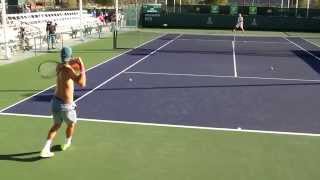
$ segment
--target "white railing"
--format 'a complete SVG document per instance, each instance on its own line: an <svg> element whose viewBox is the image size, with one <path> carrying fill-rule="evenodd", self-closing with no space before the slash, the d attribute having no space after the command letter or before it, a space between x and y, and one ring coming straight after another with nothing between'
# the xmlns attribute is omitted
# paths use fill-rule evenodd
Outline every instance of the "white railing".
<svg viewBox="0 0 320 180"><path fill-rule="evenodd" d="M30 45L34 48L42 46L43 42L46 38L46 26L48 21L55 23L57 23L57 27L56 32L58 35L67 33L72 34L72 30L81 31L85 32L88 27L92 27L94 30L97 26L103 24L95 17L93 17L84 10L82 16L82 26L80 23L80 11L65 11L43 12L37 12L17 14L8 14L7 16L8 28L7 39L11 53L13 53L19 48L19 44L21 41L19 38L20 27L24 27L26 36L30 41ZM0 51L3 51L4 47L4 40L3 33L0 33ZM2 32L2 25L0 25L0 32Z"/></svg>

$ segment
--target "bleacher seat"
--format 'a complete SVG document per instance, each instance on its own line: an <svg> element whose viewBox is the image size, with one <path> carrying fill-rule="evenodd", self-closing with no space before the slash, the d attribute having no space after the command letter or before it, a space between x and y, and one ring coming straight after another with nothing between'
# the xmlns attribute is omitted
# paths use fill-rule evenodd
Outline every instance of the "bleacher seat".
<svg viewBox="0 0 320 180"><path fill-rule="evenodd" d="M8 27L7 36L7 40L11 43L19 43L19 33L20 27L24 27L26 32L26 36L30 39L32 39L36 37L41 39L46 36L46 25L48 21L52 21L53 23L57 23L57 27L56 34L65 33L63 34L69 33L71 36L71 30L74 29L80 30L81 28L84 32L85 27L95 27L102 23L98 19L94 17L90 14L88 14L86 10L83 10L82 19L82 25L80 28L80 11L71 10L73 11L64 11L42 12L38 12L18 14L8 14L7 17ZM0 33L0 43L3 47L4 39L3 34L4 33ZM33 41L30 41L31 45L32 45ZM97 28L92 28L93 31ZM2 26L0 30L2 32ZM88 31L88 29L85 30Z"/></svg>

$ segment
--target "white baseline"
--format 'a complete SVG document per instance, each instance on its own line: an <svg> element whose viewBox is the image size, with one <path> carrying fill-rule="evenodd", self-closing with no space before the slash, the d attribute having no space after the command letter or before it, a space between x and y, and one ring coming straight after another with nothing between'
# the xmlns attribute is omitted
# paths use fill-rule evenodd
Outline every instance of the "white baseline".
<svg viewBox="0 0 320 180"><path fill-rule="evenodd" d="M130 125L154 126L157 127L166 127L179 128L190 129L207 130L218 131L233 132L250 133L265 134L282 135L303 136L320 137L320 134L310 133L289 132L274 131L256 130L252 130L241 128L243 129L221 128L210 127L196 126L179 125L165 124L152 123L134 122L126 121L106 120L95 119L81 118L77 118L81 121L93 122L104 123L123 124ZM50 119L53 117L51 116L36 115L24 114L4 113L0 113L0 115L8 116L29 117L42 118L46 118Z"/></svg>

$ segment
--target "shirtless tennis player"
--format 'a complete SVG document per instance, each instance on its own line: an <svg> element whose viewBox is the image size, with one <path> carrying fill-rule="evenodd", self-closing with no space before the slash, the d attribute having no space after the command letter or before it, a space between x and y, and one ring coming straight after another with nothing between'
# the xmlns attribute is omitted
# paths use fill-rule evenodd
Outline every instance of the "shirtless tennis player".
<svg viewBox="0 0 320 180"><path fill-rule="evenodd" d="M40 157L48 158L54 156L54 153L50 151L51 144L63 122L67 123L66 134L66 142L61 147L62 150L65 150L70 147L72 138L77 120L76 111L76 105L73 100L74 94L74 83L78 84L82 89L86 84L86 80L85 67L81 59L82 58L72 58L72 49L68 47L63 47L61 51L61 63L56 67L57 72L57 76L55 93L52 99L51 104L51 108L54 122L48 133L47 140L40 154ZM79 76L69 64L70 60L77 60L80 65L80 73Z"/></svg>

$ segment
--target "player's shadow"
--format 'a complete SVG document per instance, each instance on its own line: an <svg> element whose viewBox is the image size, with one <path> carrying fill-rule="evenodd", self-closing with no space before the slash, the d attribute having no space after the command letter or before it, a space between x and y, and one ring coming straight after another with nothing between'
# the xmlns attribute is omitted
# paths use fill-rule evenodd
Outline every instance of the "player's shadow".
<svg viewBox="0 0 320 180"><path fill-rule="evenodd" d="M35 96L31 99L34 101L46 102L50 102L53 96L53 94L42 94Z"/></svg>
<svg viewBox="0 0 320 180"><path fill-rule="evenodd" d="M26 162L33 162L45 159L46 158L41 158L39 154L40 154L40 151L35 151L31 152L22 153L10 154L0 154L0 161L9 161ZM52 145L51 151L54 152L61 151L61 149L60 145L54 145L53 147Z"/></svg>
<svg viewBox="0 0 320 180"><path fill-rule="evenodd" d="M31 99L34 101L41 102L50 102L52 100L53 94L41 94L39 95L35 96ZM80 97L81 97L81 95L75 94L74 97L75 100ZM89 90L91 90L90 88Z"/></svg>

